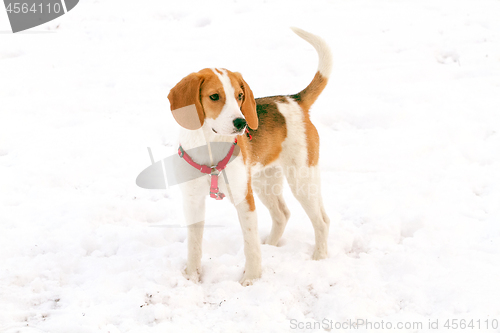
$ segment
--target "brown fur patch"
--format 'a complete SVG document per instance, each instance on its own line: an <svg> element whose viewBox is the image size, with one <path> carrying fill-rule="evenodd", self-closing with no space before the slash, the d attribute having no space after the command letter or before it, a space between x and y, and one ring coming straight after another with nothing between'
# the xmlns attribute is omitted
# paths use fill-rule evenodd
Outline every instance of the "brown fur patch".
<svg viewBox="0 0 500 333"><path fill-rule="evenodd" d="M192 130L200 128L203 125L205 117L199 94L201 89L201 85L204 79L204 74L197 73L192 73L185 77L170 90L168 97L170 103L170 107L174 117L181 126ZM192 114L193 109L188 106L195 105L197 115ZM198 119L189 119L190 117L194 117L198 115ZM188 112L188 114L183 114L184 112Z"/></svg>
<svg viewBox="0 0 500 333"><path fill-rule="evenodd" d="M259 163L265 166L276 160L279 156L282 150L282 143L285 139L287 135L287 131L285 118L279 111L277 107L276 102L288 103L284 96L275 96L255 99L259 126L257 130L249 129L249 133L252 137L251 141L244 135L238 137L238 144L241 148L245 163L250 165Z"/></svg>
<svg viewBox="0 0 500 333"><path fill-rule="evenodd" d="M318 71L309 85L299 93L291 96L290 97L294 99L304 111L304 121L307 144L308 156L308 166L314 166L318 164L319 156L319 136L315 127L312 123L309 116L309 110L310 108L327 85L328 79L325 77Z"/></svg>
<svg viewBox="0 0 500 333"><path fill-rule="evenodd" d="M245 118L247 122L249 128L256 130L259 124L257 115L256 110L256 102L252 91L249 86L243 78L241 74L237 72L232 72L228 71L229 76L231 80L233 87L236 86L240 88L238 89L235 88L235 91L243 90L243 98L242 103L240 106L241 111ZM239 94L235 94L236 98L238 98L237 95Z"/></svg>
<svg viewBox="0 0 500 333"><path fill-rule="evenodd" d="M328 80L326 77L322 76L320 72L318 71L309 85L303 90L297 94L290 96L295 99L305 112L308 113L310 108L327 85Z"/></svg>
<svg viewBox="0 0 500 333"><path fill-rule="evenodd" d="M236 82L236 80L230 80L235 92L235 96L226 96L223 86L220 80L212 70L207 68L198 72L198 74L202 75L203 79L202 83L200 87L199 96L204 113L206 118L216 119L220 114L226 102L226 98L235 98L240 109L242 105L242 101L238 100L238 95L243 92L240 86ZM210 95L218 94L218 100L211 100ZM227 70L229 78L231 76L231 72ZM216 70L219 74L220 70L216 69Z"/></svg>
<svg viewBox="0 0 500 333"><path fill-rule="evenodd" d="M255 203L254 199L253 192L251 184L251 175L249 175L247 186L247 191L246 200L250 211L255 211L256 207L255 208Z"/></svg>
<svg viewBox="0 0 500 333"><path fill-rule="evenodd" d="M319 160L319 136L316 128L310 120L308 113L306 113L304 118L305 128L306 139L308 155L308 165L309 167L317 165Z"/></svg>

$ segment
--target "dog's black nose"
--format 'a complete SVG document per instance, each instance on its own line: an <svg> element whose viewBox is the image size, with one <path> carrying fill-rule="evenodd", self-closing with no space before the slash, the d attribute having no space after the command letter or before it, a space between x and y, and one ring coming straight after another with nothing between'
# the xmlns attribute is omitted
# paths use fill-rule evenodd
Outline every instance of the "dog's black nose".
<svg viewBox="0 0 500 333"><path fill-rule="evenodd" d="M247 123L245 119L243 118L237 118L233 120L233 123L235 127L238 131L243 129L246 125Z"/></svg>

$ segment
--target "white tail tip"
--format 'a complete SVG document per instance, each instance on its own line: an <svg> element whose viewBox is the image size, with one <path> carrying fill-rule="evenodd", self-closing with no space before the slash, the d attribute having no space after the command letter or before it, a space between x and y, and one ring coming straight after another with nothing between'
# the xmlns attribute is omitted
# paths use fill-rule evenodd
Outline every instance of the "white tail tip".
<svg viewBox="0 0 500 333"><path fill-rule="evenodd" d="M322 38L318 36L296 27L291 27L291 30L300 37L312 45L316 50L318 54L319 61L318 66L318 70L324 77L329 78L332 69L333 63L331 51L328 45Z"/></svg>

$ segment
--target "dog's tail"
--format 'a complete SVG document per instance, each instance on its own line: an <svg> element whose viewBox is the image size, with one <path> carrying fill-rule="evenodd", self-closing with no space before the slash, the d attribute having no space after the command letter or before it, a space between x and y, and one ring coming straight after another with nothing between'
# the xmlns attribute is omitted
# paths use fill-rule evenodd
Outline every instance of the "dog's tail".
<svg viewBox="0 0 500 333"><path fill-rule="evenodd" d="M312 105L326 86L332 67L332 55L328 44L320 37L295 27L290 28L300 37L302 38L312 45L317 51L319 59L318 69L311 83L303 90L297 94L290 96L295 99L300 106L307 112Z"/></svg>

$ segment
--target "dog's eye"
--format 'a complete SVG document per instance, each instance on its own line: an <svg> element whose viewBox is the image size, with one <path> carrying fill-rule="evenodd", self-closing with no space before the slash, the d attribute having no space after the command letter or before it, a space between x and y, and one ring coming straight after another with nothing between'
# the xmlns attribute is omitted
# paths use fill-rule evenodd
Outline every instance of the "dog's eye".
<svg viewBox="0 0 500 333"><path fill-rule="evenodd" d="M219 95L217 94L213 94L209 96L211 100L215 101L219 100Z"/></svg>
<svg viewBox="0 0 500 333"><path fill-rule="evenodd" d="M243 99L243 93L241 93L238 95L238 99L241 100Z"/></svg>

